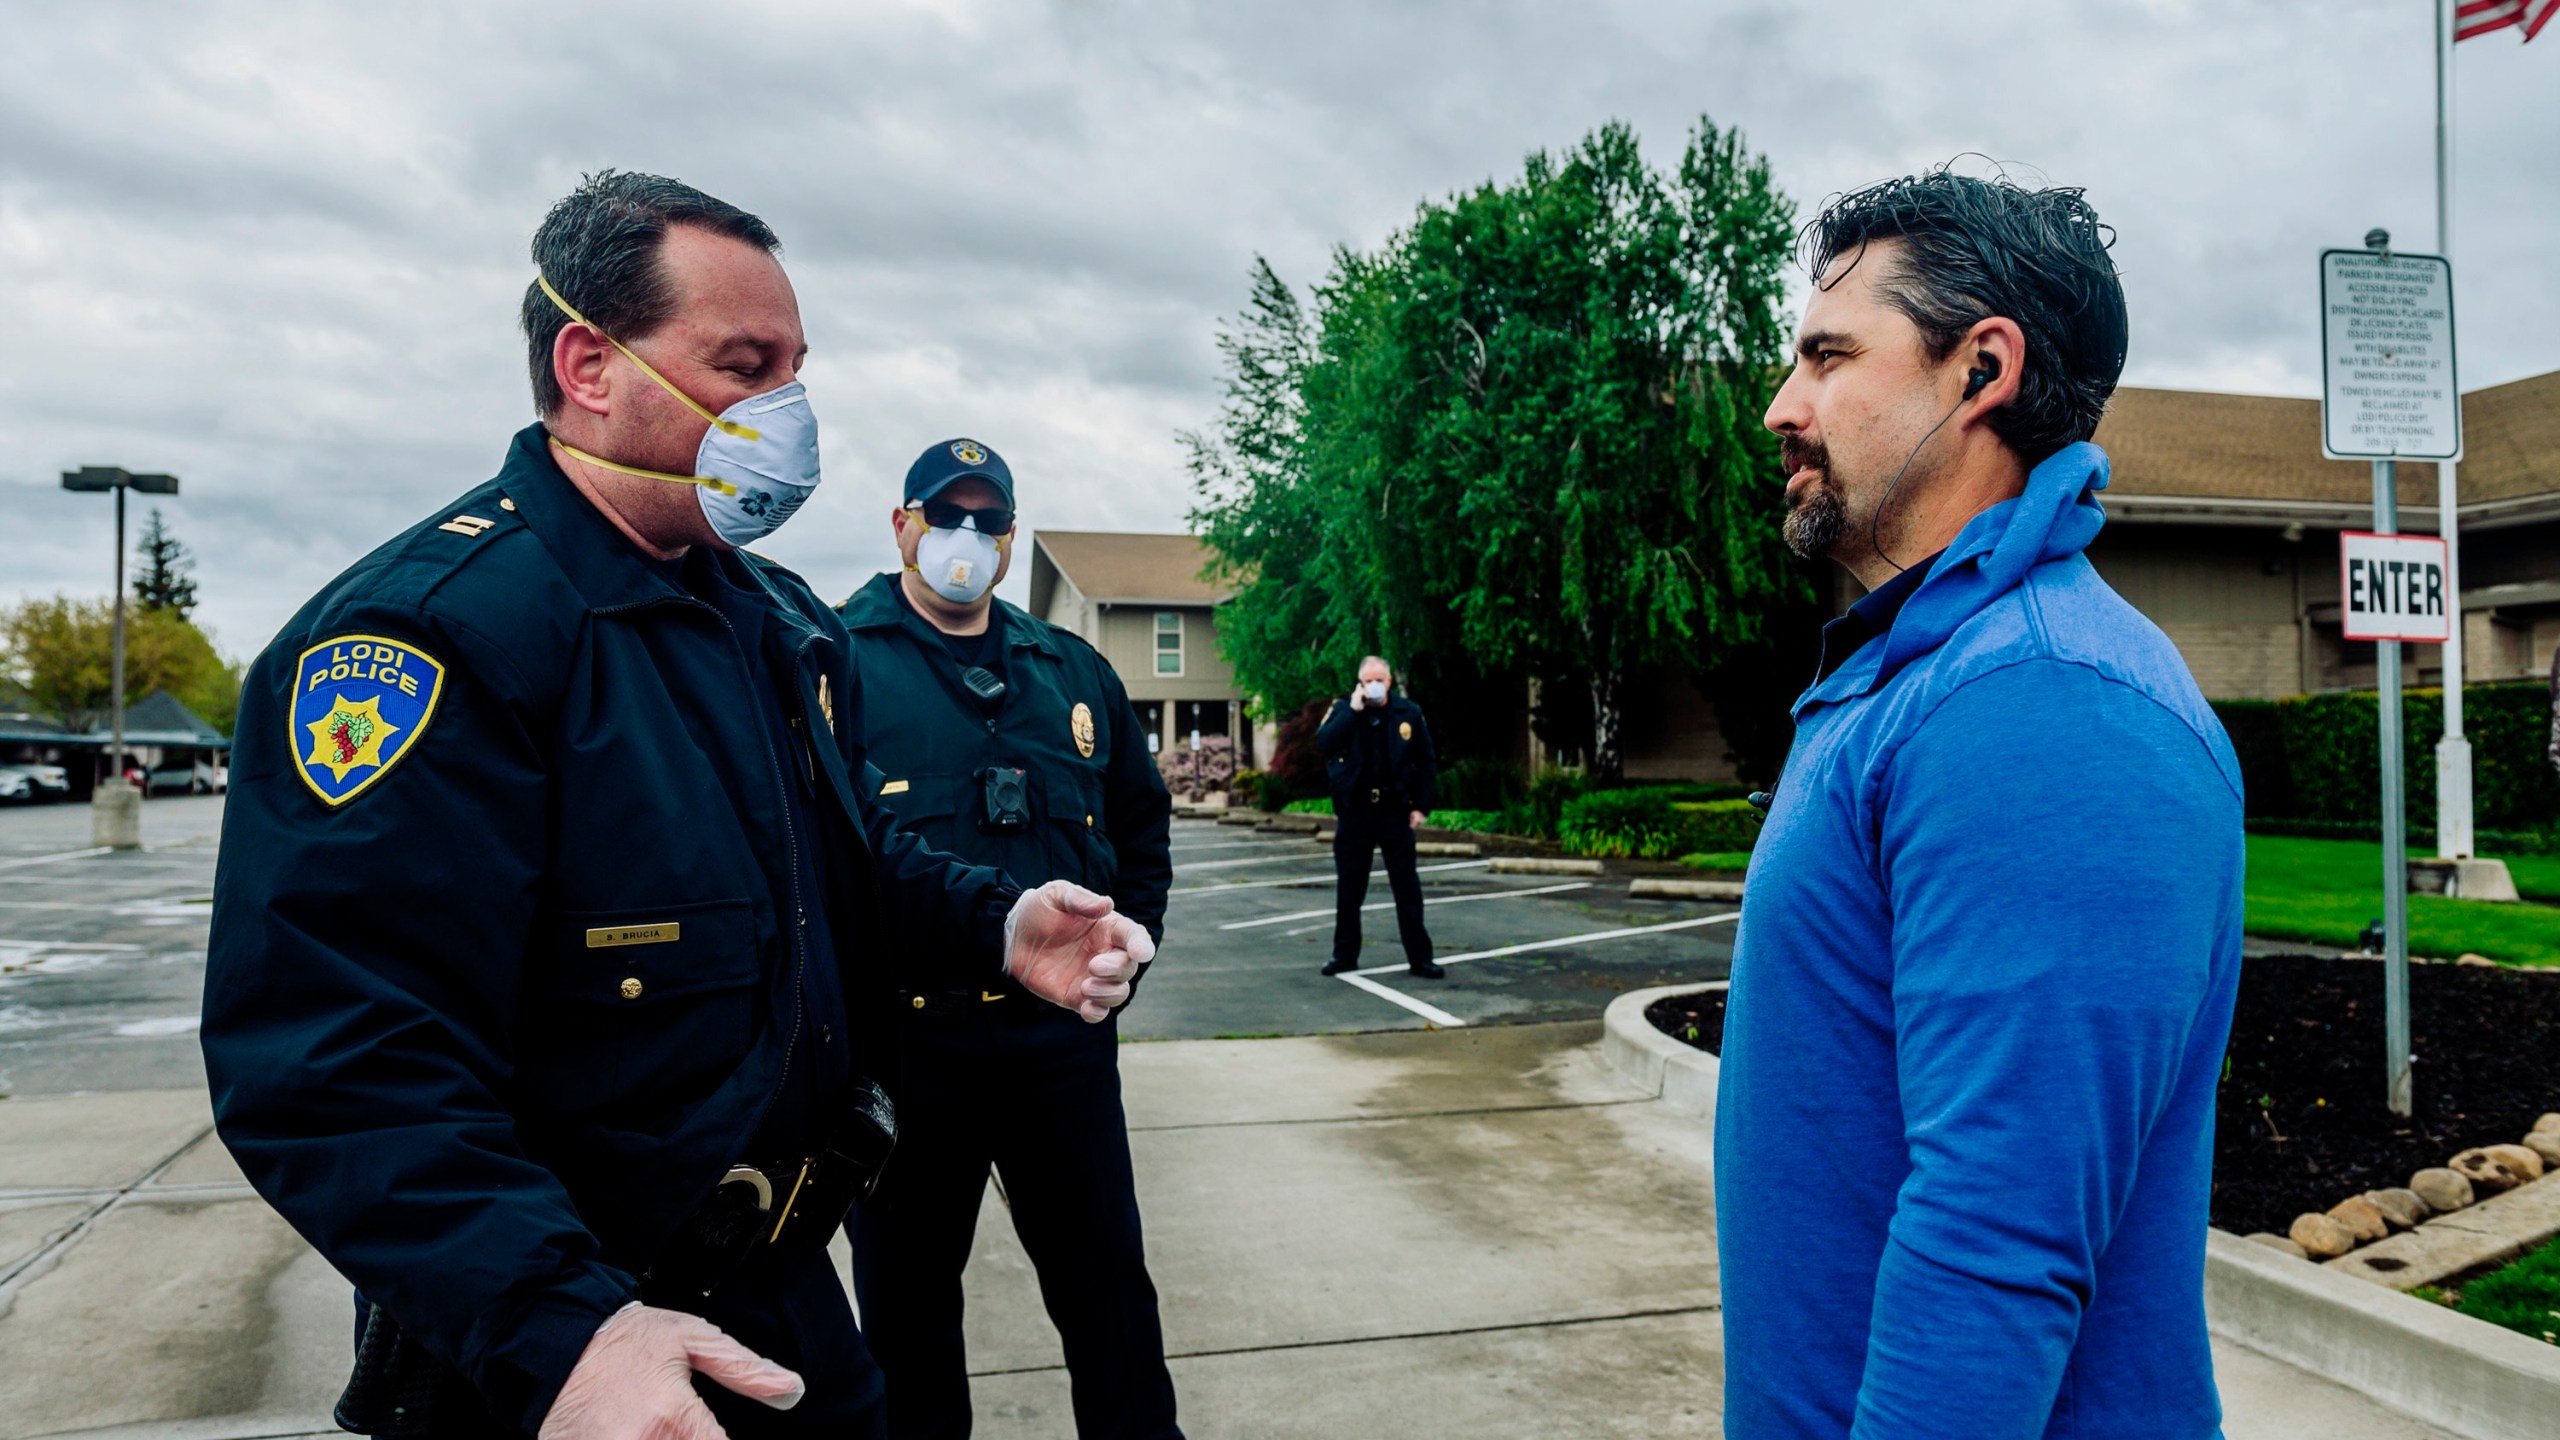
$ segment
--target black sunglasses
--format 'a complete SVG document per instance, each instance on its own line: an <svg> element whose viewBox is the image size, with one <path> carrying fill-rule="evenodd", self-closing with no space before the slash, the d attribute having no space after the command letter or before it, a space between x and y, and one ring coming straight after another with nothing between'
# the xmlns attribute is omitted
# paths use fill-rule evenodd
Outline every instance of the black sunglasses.
<svg viewBox="0 0 2560 1440"><path fill-rule="evenodd" d="M920 511L925 524L933 529L958 529L964 520L974 520L979 533L999 537L1010 534L1016 525L1015 511L1005 507L965 507L946 501L930 499L912 503L909 508Z"/></svg>

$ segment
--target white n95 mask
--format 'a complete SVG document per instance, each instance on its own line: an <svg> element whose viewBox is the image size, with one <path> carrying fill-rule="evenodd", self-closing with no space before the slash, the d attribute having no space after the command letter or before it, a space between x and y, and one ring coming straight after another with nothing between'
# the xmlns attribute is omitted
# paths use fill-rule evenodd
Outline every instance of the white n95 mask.
<svg viewBox="0 0 2560 1440"><path fill-rule="evenodd" d="M1000 557L997 539L979 532L973 516L954 529L926 528L918 543L916 569L931 589L944 598L958 604L969 604L983 596L995 581Z"/></svg>
<svg viewBox="0 0 2560 1440"><path fill-rule="evenodd" d="M821 480L817 427L804 387L798 380L739 401L716 416L617 339L607 334L606 339L648 377L707 422L693 475L679 475L632 466L595 456L553 436L551 442L581 461L623 474L696 486L701 509L714 534L731 547L743 547L778 529L809 497ZM565 301L545 278L537 274L538 287L572 320L598 330Z"/></svg>
<svg viewBox="0 0 2560 1440"><path fill-rule="evenodd" d="M1387 695L1387 686L1385 682L1366 682L1363 688L1366 701L1373 704L1383 703Z"/></svg>

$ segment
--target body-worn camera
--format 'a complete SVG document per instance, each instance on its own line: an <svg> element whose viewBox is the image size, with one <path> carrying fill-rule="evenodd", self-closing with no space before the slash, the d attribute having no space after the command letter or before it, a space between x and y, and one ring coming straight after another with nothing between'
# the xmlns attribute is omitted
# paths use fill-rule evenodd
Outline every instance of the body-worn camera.
<svg viewBox="0 0 2560 1440"><path fill-rule="evenodd" d="M993 833L1008 833L1022 831L1029 823L1027 771L1009 766L991 766L976 772L982 788L983 810L980 825L983 830Z"/></svg>

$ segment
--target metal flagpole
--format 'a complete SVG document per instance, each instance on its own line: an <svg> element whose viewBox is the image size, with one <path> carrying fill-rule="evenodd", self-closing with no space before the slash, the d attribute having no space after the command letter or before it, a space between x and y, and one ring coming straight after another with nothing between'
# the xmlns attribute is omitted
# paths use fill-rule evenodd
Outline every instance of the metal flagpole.
<svg viewBox="0 0 2560 1440"><path fill-rule="evenodd" d="M2457 465L2449 459L2437 463L2440 535L2446 543L2445 587L2452 608L2450 640L2442 647L2443 731L2436 747L2438 856L2466 860L2475 854L2472 753L2464 734L2465 620L2461 603ZM2453 252L2450 199L2453 156L2451 144L2453 12L2456 0L2436 0L2436 87L2435 170L2438 249L2451 271ZM2458 418L2461 397L2454 397Z"/></svg>

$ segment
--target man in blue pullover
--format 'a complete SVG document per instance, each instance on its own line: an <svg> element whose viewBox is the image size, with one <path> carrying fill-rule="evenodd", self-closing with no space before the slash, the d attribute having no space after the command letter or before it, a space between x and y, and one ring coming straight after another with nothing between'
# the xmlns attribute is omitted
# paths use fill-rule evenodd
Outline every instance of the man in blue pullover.
<svg viewBox="0 0 2560 1440"><path fill-rule="evenodd" d="M2215 1091L2240 966L2242 843L2240 775L2226 737L2169 640L2105 584L2082 552L2102 526L2107 457L2089 442L2123 364L2128 322L2106 230L2076 189L2033 190L1934 171L1840 197L1807 230L1812 289L1790 375L1765 419L1784 439L1790 544L1846 567L1870 592L1826 629L1818 678L1796 704L1797 735L1748 879L1723 1042L1715 1169L1726 1347L1726 1434L1735 1438L2204 1440L2220 1430L2201 1290Z"/></svg>

